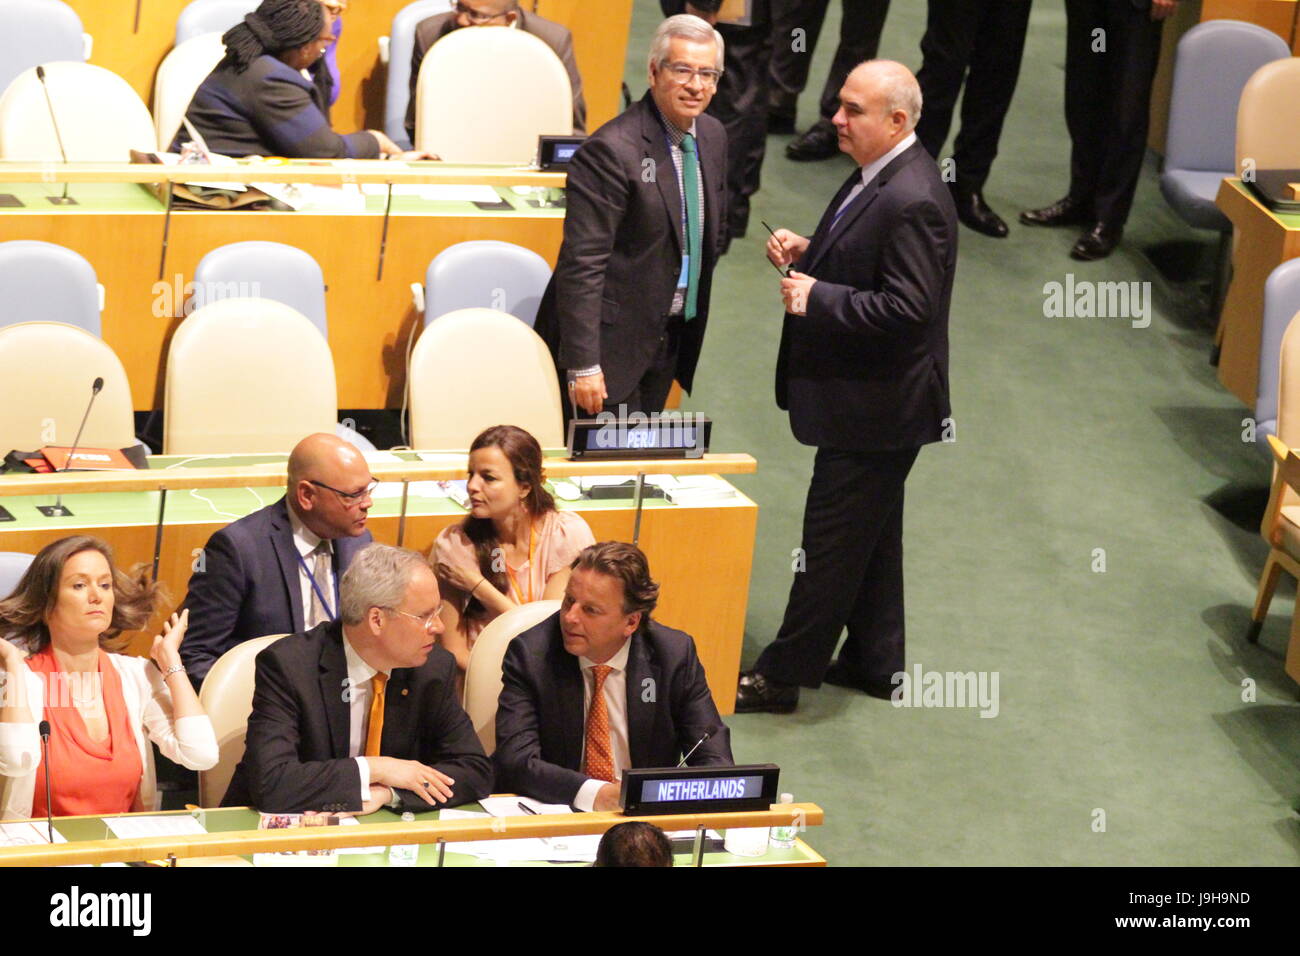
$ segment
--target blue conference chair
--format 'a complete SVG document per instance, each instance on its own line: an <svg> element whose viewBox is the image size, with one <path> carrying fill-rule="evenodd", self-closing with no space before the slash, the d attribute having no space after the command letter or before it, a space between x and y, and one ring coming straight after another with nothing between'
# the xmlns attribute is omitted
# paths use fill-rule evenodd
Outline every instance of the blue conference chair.
<svg viewBox="0 0 1300 956"><path fill-rule="evenodd" d="M79 327L98 337L102 337L101 320L103 290L90 263L73 250L47 242L34 240L14 240L0 243L0 326L30 321L55 321Z"/></svg>
<svg viewBox="0 0 1300 956"><path fill-rule="evenodd" d="M179 45L185 41L203 33L223 33L243 20L244 16L257 8L259 0L193 0L181 12L176 22L175 45Z"/></svg>
<svg viewBox="0 0 1300 956"><path fill-rule="evenodd" d="M34 559L34 555L18 552L0 552L0 601L13 593L22 577Z"/></svg>
<svg viewBox="0 0 1300 956"><path fill-rule="evenodd" d="M1168 203L1187 224L1195 228L1217 230L1220 238L1211 304L1217 314L1229 264L1231 224L1214 203L1222 179L1234 176L1237 109L1243 87L1253 74L1266 63L1290 56L1286 41L1263 27L1235 20L1211 20L1192 27L1178 43L1173 76L1164 168L1159 188Z"/></svg>
<svg viewBox="0 0 1300 956"><path fill-rule="evenodd" d="M1277 266L1266 279L1261 334L1257 399L1255 404L1256 448L1269 462L1273 460L1267 439L1268 435L1278 436L1278 422L1281 372L1280 363L1282 340L1287 328L1300 310L1300 259L1292 259Z"/></svg>
<svg viewBox="0 0 1300 956"><path fill-rule="evenodd" d="M414 148L405 130L405 119L408 107L411 81L410 70L414 46L415 29L422 20L440 13L448 12L451 6L449 0L417 0L398 11L393 20L388 41L388 63L384 118L384 130L393 141L404 149Z"/></svg>
<svg viewBox="0 0 1300 956"><path fill-rule="evenodd" d="M79 18L72 8L59 0L4 0L0 5L0 93L18 76L39 64L55 61L86 61L88 39Z"/></svg>
<svg viewBox="0 0 1300 956"><path fill-rule="evenodd" d="M495 240L475 240L458 243L446 249L433 259L426 272L424 322L425 326L441 315L464 308L487 308L513 315L532 328L540 302L550 280L552 270L543 258L533 251L511 243Z"/></svg>

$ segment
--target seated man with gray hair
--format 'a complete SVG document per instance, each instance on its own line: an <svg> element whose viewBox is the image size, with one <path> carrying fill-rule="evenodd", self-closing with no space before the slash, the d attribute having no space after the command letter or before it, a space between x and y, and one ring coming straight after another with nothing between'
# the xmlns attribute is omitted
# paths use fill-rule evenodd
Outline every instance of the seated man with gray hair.
<svg viewBox="0 0 1300 956"><path fill-rule="evenodd" d="M458 699L456 659L435 644L442 629L440 595L435 575L418 552L373 543L358 554L341 580L340 618L277 641L257 656L255 689L244 754L223 801L224 806L250 805L267 812L327 811L367 814L384 807L410 811L430 810L475 801L492 792L492 767Z"/></svg>

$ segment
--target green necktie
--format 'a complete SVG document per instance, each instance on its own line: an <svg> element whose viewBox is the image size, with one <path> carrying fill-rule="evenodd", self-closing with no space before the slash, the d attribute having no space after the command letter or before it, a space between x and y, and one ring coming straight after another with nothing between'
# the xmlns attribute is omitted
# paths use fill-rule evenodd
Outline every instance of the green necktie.
<svg viewBox="0 0 1300 956"><path fill-rule="evenodd" d="M689 258L688 282L684 315L689 320L696 318L703 243L699 182L699 162L695 138L687 133L681 143L683 163L683 190L685 194L687 245L687 254Z"/></svg>

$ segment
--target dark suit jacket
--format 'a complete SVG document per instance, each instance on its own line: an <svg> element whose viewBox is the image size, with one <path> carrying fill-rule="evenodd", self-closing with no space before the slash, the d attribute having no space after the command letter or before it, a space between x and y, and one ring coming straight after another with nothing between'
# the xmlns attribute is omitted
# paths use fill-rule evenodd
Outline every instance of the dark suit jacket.
<svg viewBox="0 0 1300 956"><path fill-rule="evenodd" d="M224 807L250 805L266 812L353 811L361 809L360 769L349 756L349 708L346 700L347 668L340 623L329 622L278 641L257 655L255 689L244 754L223 800ZM455 782L451 801L432 807L411 791L397 790L404 810L421 811L478 800L492 791L492 769L470 721L457 700L458 670L453 656L436 646L422 667L394 669L386 688L381 754L423 762L449 775Z"/></svg>
<svg viewBox="0 0 1300 956"><path fill-rule="evenodd" d="M245 640L264 635L295 633L305 629L300 569L285 498L243 518L214 533L203 550L201 563L191 577L184 606L190 609L190 624L181 648L182 659L192 680L200 683L220 655ZM357 537L334 540L334 574L337 582L356 554L373 540L369 530Z"/></svg>
<svg viewBox="0 0 1300 956"><path fill-rule="evenodd" d="M948 316L957 255L957 226L953 202L933 160L918 141L884 167L831 229L833 215L861 173L857 169L831 202L796 270L816 278L804 317L785 315L776 376L777 405L789 411L793 434L803 444L847 450L884 450L914 447L941 439L944 419L950 415L948 376Z"/></svg>
<svg viewBox="0 0 1300 956"><path fill-rule="evenodd" d="M243 73L236 73L229 65L219 65L199 86L185 114L213 152L239 157L253 155L299 158L379 158L377 139L363 131L345 135L334 133L329 124L329 77L310 80L272 55L263 55L254 60ZM183 127L172 147L189 136Z"/></svg>
<svg viewBox="0 0 1300 956"><path fill-rule="evenodd" d="M503 686L496 718L497 747L493 757L501 792L516 792L551 803L572 803L587 778L580 770L585 734L583 678L578 658L564 649L558 613L513 639L503 660ZM733 764L728 731L714 704L691 636L652 621L633 636L626 669L628 740L632 767L674 767L707 731L713 734L691 757L690 766Z"/></svg>
<svg viewBox="0 0 1300 956"><path fill-rule="evenodd" d="M581 77L573 51L572 34L568 28L521 9L519 28L539 38L552 48L564 65L571 83L573 99L573 131L580 136L586 134L586 108ZM458 28L453 11L429 17L416 26L410 76L410 90L405 125L408 136L414 141L416 90L422 60L430 47L439 39Z"/></svg>
<svg viewBox="0 0 1300 956"><path fill-rule="evenodd" d="M540 305L535 328L549 346L560 371L601 365L611 403L629 394L652 364L666 326L682 259L682 202L666 132L650 94L602 127L579 148L568 171L567 208L563 241L554 275ZM687 391L691 388L706 325L713 268L726 241L727 139L723 126L711 116L701 115L696 122L705 196L703 257L697 317L685 325L680 343L676 378Z"/></svg>

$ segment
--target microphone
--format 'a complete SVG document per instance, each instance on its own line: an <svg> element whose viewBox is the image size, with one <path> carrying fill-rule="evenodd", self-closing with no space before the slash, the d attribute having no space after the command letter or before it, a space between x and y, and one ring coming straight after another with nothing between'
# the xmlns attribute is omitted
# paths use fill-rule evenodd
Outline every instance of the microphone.
<svg viewBox="0 0 1300 956"><path fill-rule="evenodd" d="M37 65L35 69L36 75L42 85L48 109L62 158L62 161L65 165L69 163L52 101L50 95L43 65ZM65 179L62 197L47 197L49 202L55 205L75 205L78 201L68 196L69 184Z"/></svg>
<svg viewBox="0 0 1300 956"><path fill-rule="evenodd" d="M48 757L48 745L50 733L50 723L46 720L42 720L39 724L38 730L42 741L42 758L45 768L45 781L47 812L47 831L49 842L52 846L54 842L52 827L51 776L51 769Z"/></svg>
<svg viewBox="0 0 1300 956"><path fill-rule="evenodd" d="M91 410L97 396L103 387L104 381L102 377L96 377L92 384L92 393L77 433L64 465L58 472L68 472L71 468L72 462ZM62 494L57 497L56 505L50 506L38 506L38 510L42 512L46 517L67 517L73 514L62 504Z"/></svg>
<svg viewBox="0 0 1300 956"><path fill-rule="evenodd" d="M701 745L711 738L711 732L706 732L703 736L683 757L677 766L679 768L685 766L688 760Z"/></svg>

